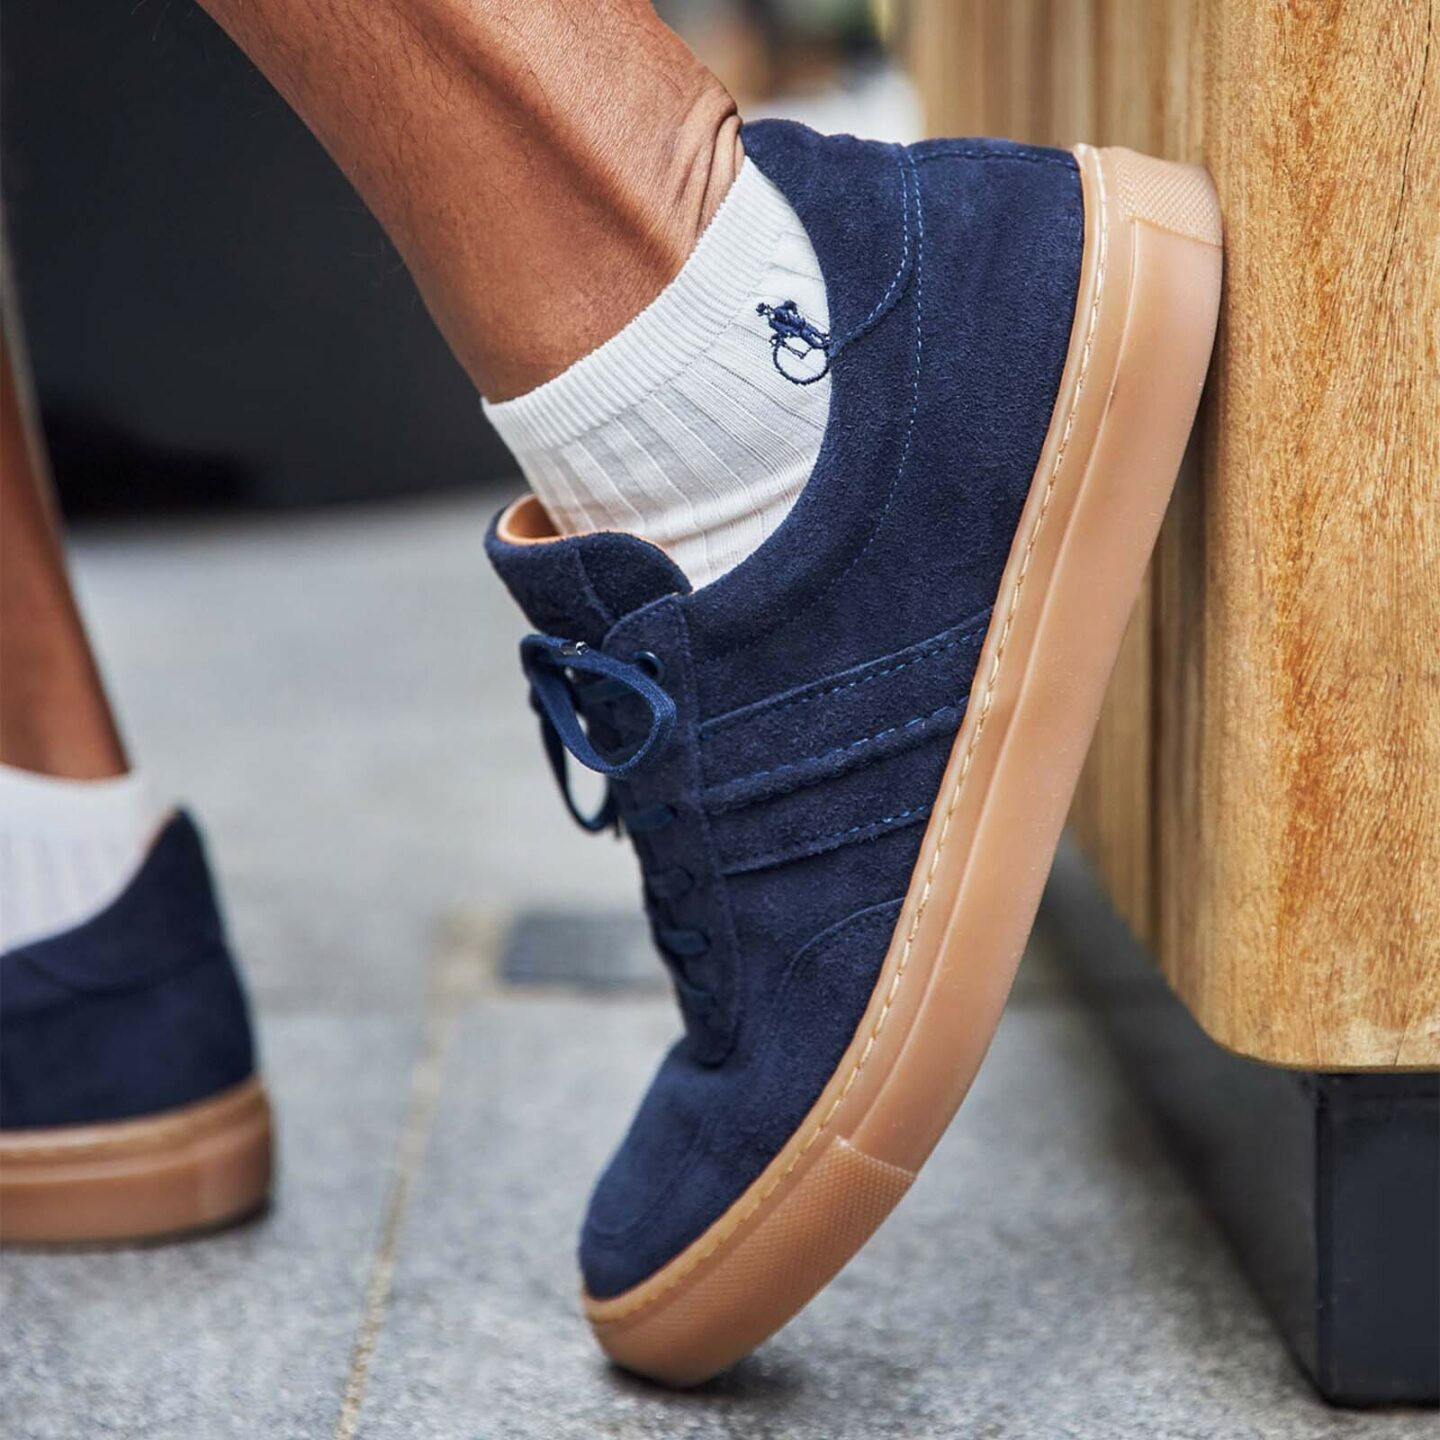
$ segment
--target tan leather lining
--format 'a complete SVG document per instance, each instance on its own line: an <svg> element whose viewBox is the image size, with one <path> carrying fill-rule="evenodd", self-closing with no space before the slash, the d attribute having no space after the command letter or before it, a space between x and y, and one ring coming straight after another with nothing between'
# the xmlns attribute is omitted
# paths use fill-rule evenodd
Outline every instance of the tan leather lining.
<svg viewBox="0 0 1440 1440"><path fill-rule="evenodd" d="M497 523L497 534L502 541L512 545L522 546L548 542L562 538L556 531L548 513L534 495L526 494L508 505Z"/></svg>

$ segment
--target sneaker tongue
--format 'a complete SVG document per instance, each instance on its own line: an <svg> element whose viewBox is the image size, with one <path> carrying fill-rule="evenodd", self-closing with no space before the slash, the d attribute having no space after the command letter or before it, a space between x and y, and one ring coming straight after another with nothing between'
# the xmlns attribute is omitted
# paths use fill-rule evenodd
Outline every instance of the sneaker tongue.
<svg viewBox="0 0 1440 1440"><path fill-rule="evenodd" d="M645 540L619 532L604 531L560 539L512 543L501 537L502 513L491 526L485 547L499 575L532 624L542 632L599 646L618 620L664 595L689 593L691 587L683 573L663 551Z"/></svg>

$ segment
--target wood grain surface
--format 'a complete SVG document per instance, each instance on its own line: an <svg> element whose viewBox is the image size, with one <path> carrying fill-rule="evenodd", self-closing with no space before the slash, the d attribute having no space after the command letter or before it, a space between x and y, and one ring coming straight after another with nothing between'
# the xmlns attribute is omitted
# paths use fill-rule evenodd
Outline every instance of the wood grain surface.
<svg viewBox="0 0 1440 1440"><path fill-rule="evenodd" d="M1118 666L1072 821L1120 907L1198 1020L1219 1043L1272 1063L1309 1069L1440 1067L1440 15L1433 0L915 0L907 38L934 134L999 134L1063 146L1084 139L1207 164L1219 187L1226 224L1226 285L1217 349L1196 435Z"/></svg>

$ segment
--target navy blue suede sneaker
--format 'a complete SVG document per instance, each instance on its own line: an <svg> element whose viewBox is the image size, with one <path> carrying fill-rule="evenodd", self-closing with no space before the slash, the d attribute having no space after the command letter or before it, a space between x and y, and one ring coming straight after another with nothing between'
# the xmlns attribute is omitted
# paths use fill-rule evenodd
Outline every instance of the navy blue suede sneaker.
<svg viewBox="0 0 1440 1440"><path fill-rule="evenodd" d="M271 1163L271 1113L254 1065L249 1013L224 936L199 834L188 816L176 813L161 831L135 879L114 903L82 925L0 954L0 1239L13 1242L137 1239L217 1226L257 1209L268 1195Z"/></svg>
<svg viewBox="0 0 1440 1440"><path fill-rule="evenodd" d="M610 778L606 802L581 824L622 827L634 840L656 943L670 970L685 1023L593 1197L580 1244L587 1313L605 1351L628 1368L682 1385L717 1373L786 1321L835 1274L901 1198L965 1094L991 1037L1022 952L1104 691L1191 426L1212 343L1221 274L1219 207L1204 172L1118 150L1061 152L977 139L891 148L766 121L743 132L747 157L783 190L810 233L828 288L832 328L824 334L778 294L756 320L774 334L758 365L822 348L833 378L828 430L812 477L787 519L749 560L695 593L662 551L623 533L556 538L537 502L521 499L498 519L487 542L494 564L536 627L521 655L561 789L570 757Z"/></svg>

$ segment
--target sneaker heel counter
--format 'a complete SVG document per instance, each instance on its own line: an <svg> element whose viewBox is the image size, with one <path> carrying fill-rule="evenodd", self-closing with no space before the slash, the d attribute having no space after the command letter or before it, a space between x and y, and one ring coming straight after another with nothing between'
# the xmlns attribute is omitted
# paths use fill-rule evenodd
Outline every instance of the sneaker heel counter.
<svg viewBox="0 0 1440 1440"><path fill-rule="evenodd" d="M1141 221L1186 238L1217 246L1222 243L1222 218L1217 191L1208 172L1201 166L1157 159L1122 147L1109 147L1103 151L1116 184L1122 212L1127 219Z"/></svg>
<svg viewBox="0 0 1440 1440"><path fill-rule="evenodd" d="M123 1119L191 1103L245 1080L254 1072L255 1052L248 1001L230 951L199 833L182 813L169 822L130 889L116 903L84 925L7 955L0 983L0 1126L7 1130Z"/></svg>

